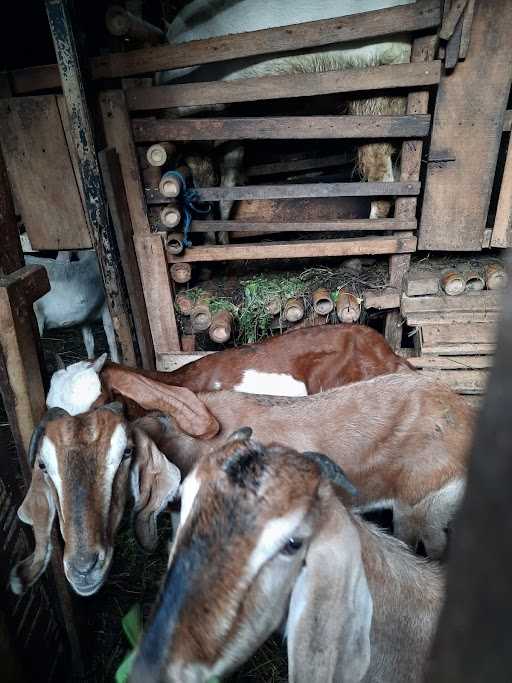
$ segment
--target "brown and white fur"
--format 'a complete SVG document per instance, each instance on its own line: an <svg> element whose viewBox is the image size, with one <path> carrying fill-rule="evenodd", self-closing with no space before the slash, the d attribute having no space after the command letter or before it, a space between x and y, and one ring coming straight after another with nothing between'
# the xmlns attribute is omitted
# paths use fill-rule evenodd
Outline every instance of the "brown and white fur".
<svg viewBox="0 0 512 683"><path fill-rule="evenodd" d="M284 626L287 639L289 679L295 683L414 683L421 681L443 594L443 582L437 567L412 555L400 541L390 538L348 511L341 499L338 488L309 456L280 445L260 446L240 430L221 450L202 459L184 483L181 519L161 592L135 662L129 683L203 683L213 676L225 676L240 667L273 632Z"/></svg>
<svg viewBox="0 0 512 683"><path fill-rule="evenodd" d="M268 338L262 342L224 350L204 357L173 372L150 372L109 363L105 364L106 355L92 362L81 361L53 374L47 400L48 407L62 407L71 414L83 413L94 405L111 401L113 396L112 387L125 375L129 380L136 375L165 384L186 387L195 392L233 389L240 392L290 396L304 396L392 372L414 370L408 362L393 352L382 335L370 328L362 325L328 325L298 330L286 334ZM124 399L117 391L118 398Z"/></svg>
<svg viewBox="0 0 512 683"><path fill-rule="evenodd" d="M111 512L124 505L126 493L121 490L128 476L117 439L126 443L131 433L140 434L133 454L129 455L134 481L142 480L141 470L151 494L148 502L151 527L143 534L135 525L138 538L148 549L156 545L156 516L176 492L180 474L186 476L202 456L221 446L226 437L242 423L252 427L256 438L264 442L282 441L294 449L325 452L343 469L358 488L358 495L345 502L360 509L393 508L395 535L414 547L421 541L428 555L437 558L445 553L448 529L463 492L466 469L466 456L471 437L474 414L466 402L447 387L415 373L395 373L307 397L281 398L222 391L196 394L185 388L162 385L136 375L113 388L146 415L130 424L110 405L73 417L62 410L51 422L37 430L32 450L36 465L33 484L20 510L20 518L33 524L41 547L49 545L50 511L41 508L38 515L26 514L36 497L52 495L55 507L65 512L59 516L65 541L72 537L81 547L70 554L109 555L119 517ZM73 516L66 515L59 491L73 509ZM47 469L42 479L37 467L41 462ZM44 568L30 573L29 578L33 582ZM84 583L88 575L85 565L82 570ZM136 501L141 496L135 485ZM16 585L25 586L22 577Z"/></svg>

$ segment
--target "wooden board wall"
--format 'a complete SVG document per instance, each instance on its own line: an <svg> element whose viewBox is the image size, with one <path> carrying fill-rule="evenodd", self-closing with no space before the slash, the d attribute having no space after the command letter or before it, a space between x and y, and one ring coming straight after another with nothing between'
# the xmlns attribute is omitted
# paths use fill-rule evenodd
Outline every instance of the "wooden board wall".
<svg viewBox="0 0 512 683"><path fill-rule="evenodd" d="M76 171L76 164L70 155L65 132L69 122L62 120L61 115L67 116L65 108L59 108L56 95L4 99L0 103L0 139L10 180L15 190L24 223L34 249L79 249L92 247L84 212Z"/></svg>
<svg viewBox="0 0 512 683"><path fill-rule="evenodd" d="M510 37L512 30L512 3L508 0L476 0L470 45L465 61L459 63L453 73L444 77L441 81L437 97L419 237L419 249L468 251L481 249L503 125L503 118L509 94L512 75L512 60L510 56Z"/></svg>

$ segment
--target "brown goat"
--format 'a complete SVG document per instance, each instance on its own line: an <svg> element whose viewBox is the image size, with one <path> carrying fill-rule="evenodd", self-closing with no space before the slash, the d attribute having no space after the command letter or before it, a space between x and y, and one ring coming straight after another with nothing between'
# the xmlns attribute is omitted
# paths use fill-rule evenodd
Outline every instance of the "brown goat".
<svg viewBox="0 0 512 683"><path fill-rule="evenodd" d="M405 546L350 513L339 498L339 490L351 489L342 471L329 459L317 453L299 453L275 443L265 447L248 439L251 430L238 430L223 448L202 459L184 483L181 521L171 553L168 571L153 615L135 661L130 683L195 683L234 672L275 630L286 630L290 681L306 683L415 683L420 682L444 592L440 569L412 555Z"/></svg>
<svg viewBox="0 0 512 683"><path fill-rule="evenodd" d="M125 374L143 376L161 383L185 387L195 392L234 389L241 392L271 395L307 395L377 376L404 370L413 370L409 363L392 351L382 335L370 328L360 325L329 325L294 331L284 336L271 337L259 343L226 350L206 356L173 372L153 372L138 370L109 363L104 365L105 357L93 363L80 362L58 371L53 376L47 400L48 407L62 407L72 414L87 411L91 406L112 401L114 396L122 400L126 398L114 390Z"/></svg>
<svg viewBox="0 0 512 683"><path fill-rule="evenodd" d="M142 376L124 374L112 389L135 402L145 411L158 409L159 415L149 414L133 422L132 429L143 434L159 456L147 473L153 493L151 500L170 500L176 492L178 475L167 470L168 462L162 453L178 467L182 475L187 474L201 457L221 445L225 438L242 424L249 425L262 442L281 441L300 451L309 450L324 452L343 468L359 490L358 495L346 502L361 509L392 507L395 534L413 546L421 540L430 556L441 557L445 549L448 527L462 495L466 468L466 454L473 428L473 412L466 402L447 387L415 373L394 373L308 397L280 398L224 391L195 394L188 389L160 384ZM55 483L55 471L66 471L70 453L96 463L108 457L115 464L104 445L93 459L83 445L77 425L85 424L105 444L111 444L121 417L105 408L77 416L61 415L42 431L33 450L38 463L51 451L59 465L47 471L46 484L55 497L60 489ZM101 491L102 502L90 502L108 511L112 500L112 473L109 469L110 480L103 482L100 474L94 481L95 490ZM84 510L88 500L86 495L74 502L76 517L83 524L91 523ZM140 541L149 548L155 543L155 533L142 534L136 529ZM133 459L133 467L139 468L141 456L137 447ZM64 539L71 520L65 517L61 522ZM162 507L152 506L149 514L153 521ZM50 522L38 520L40 528L48 528ZM110 534L115 532L115 522L109 519ZM81 487L79 467L74 485ZM79 537L87 542L92 529ZM106 539L106 530L93 531ZM63 438L63 434L74 434L73 440ZM30 492L23 506L29 505ZM127 434L130 426L124 421ZM122 500L117 492L115 501Z"/></svg>

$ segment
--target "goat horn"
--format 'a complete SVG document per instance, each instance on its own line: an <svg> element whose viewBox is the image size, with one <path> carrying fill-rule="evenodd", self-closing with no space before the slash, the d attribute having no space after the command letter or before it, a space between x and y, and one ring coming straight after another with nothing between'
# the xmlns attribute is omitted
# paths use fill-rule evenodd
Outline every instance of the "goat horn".
<svg viewBox="0 0 512 683"><path fill-rule="evenodd" d="M39 446L40 441L44 433L47 424L51 421L60 417L70 415L67 411L58 407L53 407L48 410L35 428L32 435L29 446L28 457L31 466L33 467Z"/></svg>
<svg viewBox="0 0 512 683"><path fill-rule="evenodd" d="M305 452L301 454L308 460L315 463L319 468L323 476L342 488L353 496L357 495L358 491L349 480L341 468L328 457L323 454L315 452Z"/></svg>

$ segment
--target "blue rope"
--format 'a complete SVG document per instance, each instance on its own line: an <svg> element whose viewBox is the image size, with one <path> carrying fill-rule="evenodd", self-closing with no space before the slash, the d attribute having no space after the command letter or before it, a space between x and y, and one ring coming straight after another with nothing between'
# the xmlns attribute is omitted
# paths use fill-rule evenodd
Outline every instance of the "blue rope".
<svg viewBox="0 0 512 683"><path fill-rule="evenodd" d="M187 188L187 182L185 177L177 170L167 172L167 175L171 175L178 178L183 189L178 198L180 200L184 215L183 236L184 236L183 243L184 247L191 247L192 244L189 238L191 221L194 213L205 215L211 211L211 203L206 203L203 209L200 205L199 195L196 190L192 188Z"/></svg>

